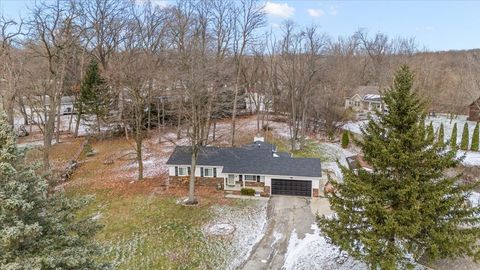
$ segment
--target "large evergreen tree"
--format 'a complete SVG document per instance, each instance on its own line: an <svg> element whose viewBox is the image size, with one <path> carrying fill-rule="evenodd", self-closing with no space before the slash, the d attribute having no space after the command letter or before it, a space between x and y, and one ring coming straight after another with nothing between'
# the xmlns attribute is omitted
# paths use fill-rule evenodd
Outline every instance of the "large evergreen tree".
<svg viewBox="0 0 480 270"><path fill-rule="evenodd" d="M461 150L468 150L469 140L469 134L468 123L465 123L464 126L462 136L461 142L460 146Z"/></svg>
<svg viewBox="0 0 480 270"><path fill-rule="evenodd" d="M101 269L106 267L95 260L101 250L91 239L100 227L90 218L77 219L74 213L85 205L85 200L71 200L63 196L61 192L49 193L46 179L36 174L34 167L25 165L15 143L15 136L4 115L0 113L0 269Z"/></svg>
<svg viewBox="0 0 480 270"><path fill-rule="evenodd" d="M86 73L81 84L80 88L80 92L79 99L77 103L78 111L79 116L91 115L95 115L96 119L96 127L97 131L100 131L100 125L101 121L105 118L108 113L110 99L108 93L108 87L105 81L100 74L98 64L96 60L92 60L89 64L87 68Z"/></svg>
<svg viewBox="0 0 480 270"><path fill-rule="evenodd" d="M430 259L442 258L452 256L473 255L480 249L476 242L480 236L480 228L472 225L479 225L480 220L476 215L480 214L480 208L469 208L464 206L465 200L475 184L461 182L458 177L448 177L444 170L454 168L458 163L455 148L450 150L428 141L426 137L427 129L424 124L425 115L424 104L412 90L414 76L407 66L402 66L396 74L392 87L384 93L384 101L388 110L385 114L377 113L376 117L371 119L363 130L363 141L359 141L366 162L373 167L372 173L361 170L355 172L343 167L343 183L332 181L336 191L329 199L332 208L336 214L333 218L319 217L319 224L322 230L332 242L353 256L364 261L373 269L402 269L407 268L424 256Z"/></svg>

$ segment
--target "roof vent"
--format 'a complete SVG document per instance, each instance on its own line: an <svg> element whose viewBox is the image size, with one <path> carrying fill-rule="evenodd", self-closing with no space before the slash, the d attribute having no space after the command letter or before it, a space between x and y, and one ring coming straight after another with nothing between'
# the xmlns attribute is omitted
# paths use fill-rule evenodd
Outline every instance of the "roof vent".
<svg viewBox="0 0 480 270"><path fill-rule="evenodd" d="M259 136L255 136L254 138L254 142L264 142L264 137Z"/></svg>

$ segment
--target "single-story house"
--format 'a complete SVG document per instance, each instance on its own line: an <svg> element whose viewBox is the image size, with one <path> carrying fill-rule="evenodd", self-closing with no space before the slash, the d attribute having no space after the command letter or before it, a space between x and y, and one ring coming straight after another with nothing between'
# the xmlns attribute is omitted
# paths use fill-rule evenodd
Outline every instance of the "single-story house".
<svg viewBox="0 0 480 270"><path fill-rule="evenodd" d="M320 159L314 158L294 158L288 153L277 151L276 146L265 142L260 137L250 144L239 147L217 147L209 146L203 147L199 150L195 172L191 172L191 146L177 146L167 162L170 184L177 185L187 185L191 173L195 174L197 185L215 186L224 190L228 193L240 193L241 188L253 188L260 196L281 195L291 195L311 197L320 196L327 179L322 174Z"/></svg>
<svg viewBox="0 0 480 270"><path fill-rule="evenodd" d="M73 96L62 96L60 102L60 114L64 115L68 115L73 113L73 110L75 102L75 97ZM45 106L50 107L51 105L51 100L49 96L44 96L44 102Z"/></svg>
<svg viewBox="0 0 480 270"><path fill-rule="evenodd" d="M351 109L356 112L370 112L376 110L384 110L384 105L382 101L382 96L380 95L378 87L374 86L360 86L353 91L353 96L345 98L345 109Z"/></svg>

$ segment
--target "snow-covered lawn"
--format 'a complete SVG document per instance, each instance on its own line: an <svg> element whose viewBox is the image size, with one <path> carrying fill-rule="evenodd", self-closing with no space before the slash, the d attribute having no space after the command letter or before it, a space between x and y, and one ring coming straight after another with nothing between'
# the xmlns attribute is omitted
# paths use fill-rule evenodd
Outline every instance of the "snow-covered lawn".
<svg viewBox="0 0 480 270"><path fill-rule="evenodd" d="M263 200L240 200L237 205L230 206L224 205L214 207L213 212L216 218L204 228L205 234L213 238L212 241L216 245L211 248L219 248L218 259L222 260L220 269L237 269L242 263L248 259L254 247L262 238L265 233L267 222L267 208L268 202ZM219 241L218 237L223 237L222 241ZM225 235L224 232L230 232L234 232ZM220 247L216 243L221 243Z"/></svg>
<svg viewBox="0 0 480 270"><path fill-rule="evenodd" d="M283 269L290 270L305 269L314 269L359 270L368 269L364 263L355 260L343 253L336 247L329 243L325 237L321 235L320 230L316 224L311 225L313 232L312 234L306 234L303 239L299 239L296 232L294 230L289 241Z"/></svg>
<svg viewBox="0 0 480 270"><path fill-rule="evenodd" d="M453 126L457 123L457 144L459 144L461 140L464 126L466 122L469 130L469 146L472 141L473 132L476 124L476 122L472 121L468 121L466 115L459 115L452 118L445 116L427 117L426 121L426 125L430 125L431 122L437 137L439 129L442 123L444 127L444 137L445 141L450 140L452 133ZM459 151L457 156L460 157L465 154L465 158L462 163L466 166L480 166L480 152L466 151ZM348 130L353 133L360 135L362 126L363 128L368 121L365 120L361 121L344 123L343 129Z"/></svg>

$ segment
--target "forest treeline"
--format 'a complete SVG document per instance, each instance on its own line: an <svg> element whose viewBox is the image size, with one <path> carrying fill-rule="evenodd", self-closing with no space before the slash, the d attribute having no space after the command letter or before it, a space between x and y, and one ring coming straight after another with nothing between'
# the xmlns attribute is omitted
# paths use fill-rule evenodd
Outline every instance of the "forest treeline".
<svg viewBox="0 0 480 270"><path fill-rule="evenodd" d="M139 168L138 179L142 179L142 145L145 131L169 125L177 128L179 136L188 136L195 153L201 146L207 144L219 118L231 118L230 144L235 145L236 119L245 107L245 97L249 97L254 104L252 112L257 114L257 131L261 132L263 122L269 113L284 113L289 119L292 148L302 148L306 132L313 131L332 134L338 126L337 122L349 119L344 107L344 98L352 95L355 88L362 85L376 85L382 89L391 84L393 73L401 64L408 64L416 75L416 90L427 100L430 111L449 113L465 113L468 104L480 95L477 75L479 67L479 51L431 52L421 49L413 37L391 37L383 33L370 33L365 28L343 37L333 37L320 25L300 26L291 21L286 21L278 28L273 29L268 24L262 1L250 0L181 0L167 6L160 6L147 1L95 0L32 1L24 18L14 20L4 17L0 18L1 96L3 109L11 126L17 113L27 123L36 124L42 132L44 140L43 163L45 168L49 167L49 148L60 135L62 96L74 96L76 116L70 124L76 137L82 119L96 127L91 130L99 133L114 126L130 138L135 138Z"/></svg>

